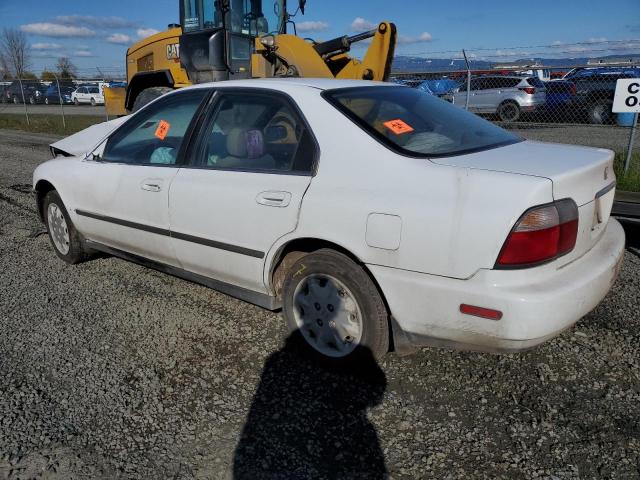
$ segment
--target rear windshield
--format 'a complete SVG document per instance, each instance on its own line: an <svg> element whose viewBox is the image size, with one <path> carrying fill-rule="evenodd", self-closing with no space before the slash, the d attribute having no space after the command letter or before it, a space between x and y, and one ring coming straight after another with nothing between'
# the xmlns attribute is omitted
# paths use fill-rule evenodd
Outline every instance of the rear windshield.
<svg viewBox="0 0 640 480"><path fill-rule="evenodd" d="M379 141L388 147L402 154L419 157L434 157L454 155L489 149L518 142L520 138L471 113L438 98L412 88L389 86L372 86L330 90L323 92L323 96L349 118Z"/></svg>

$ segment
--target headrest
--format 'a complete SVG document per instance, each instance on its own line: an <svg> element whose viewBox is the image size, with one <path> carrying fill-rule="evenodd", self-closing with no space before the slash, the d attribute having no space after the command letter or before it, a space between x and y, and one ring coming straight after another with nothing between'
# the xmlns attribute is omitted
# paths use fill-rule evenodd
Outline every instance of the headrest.
<svg viewBox="0 0 640 480"><path fill-rule="evenodd" d="M249 130L238 128L232 128L227 136L227 152L232 156L243 158L257 158L264 155L264 141L262 131L258 130Z"/></svg>

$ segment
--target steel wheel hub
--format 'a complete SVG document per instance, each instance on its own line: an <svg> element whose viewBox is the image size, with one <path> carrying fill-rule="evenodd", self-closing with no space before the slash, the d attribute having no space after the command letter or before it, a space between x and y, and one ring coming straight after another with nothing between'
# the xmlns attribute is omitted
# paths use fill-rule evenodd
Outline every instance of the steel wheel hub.
<svg viewBox="0 0 640 480"><path fill-rule="evenodd" d="M360 342L362 337L362 313L353 293L339 280L329 275L315 274L304 278L295 289L293 301L293 311L295 320L302 335L311 346L324 355L331 357L343 357L353 352Z"/></svg>
<svg viewBox="0 0 640 480"><path fill-rule="evenodd" d="M54 244L58 251L63 255L65 255L69 252L70 244L68 228L65 218L60 208L55 203L49 204L47 213L49 229L49 233Z"/></svg>

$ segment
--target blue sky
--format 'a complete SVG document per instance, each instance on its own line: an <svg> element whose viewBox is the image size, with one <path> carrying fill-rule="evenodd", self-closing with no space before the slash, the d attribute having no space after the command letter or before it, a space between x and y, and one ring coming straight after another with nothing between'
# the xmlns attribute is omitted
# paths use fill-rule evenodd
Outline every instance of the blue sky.
<svg viewBox="0 0 640 480"><path fill-rule="evenodd" d="M500 0L467 2L409 0L307 0L306 15L296 17L299 34L317 39L327 39L361 30L382 20L396 22L400 36L396 54L444 57L456 56L461 47L469 50L472 57L503 61L531 56L573 57L578 56L596 57L611 54L640 53L640 0L624 0L589 2L582 0L537 0L532 3ZM179 20L178 0L118 0L98 1L76 0L0 0L0 27L20 28L28 34L32 48L32 70L38 73L45 67L55 65L58 56L69 56L83 73L97 72L96 66L104 71L123 71L126 47L136 40Z"/></svg>

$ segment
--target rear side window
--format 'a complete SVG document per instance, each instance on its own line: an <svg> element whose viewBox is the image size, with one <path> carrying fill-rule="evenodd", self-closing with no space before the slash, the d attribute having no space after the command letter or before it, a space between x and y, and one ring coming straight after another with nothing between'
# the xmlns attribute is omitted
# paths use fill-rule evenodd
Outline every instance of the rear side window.
<svg viewBox="0 0 640 480"><path fill-rule="evenodd" d="M537 77L529 77L528 79L527 77L527 82L532 86L539 88L544 88L545 86L545 84Z"/></svg>
<svg viewBox="0 0 640 480"><path fill-rule="evenodd" d="M198 89L181 93L172 94L155 102L142 110L125 123L109 138L103 153L103 161L132 164L175 164L185 135L202 101L210 92L206 89Z"/></svg>
<svg viewBox="0 0 640 480"><path fill-rule="evenodd" d="M226 170L268 171L275 173L311 174L314 166L317 149L312 134L289 100L279 95L248 91L241 93L223 93L210 120L207 124L195 166Z"/></svg>
<svg viewBox="0 0 640 480"><path fill-rule="evenodd" d="M433 157L454 155L489 149L522 141L518 137L473 114L440 99L411 88L386 86L373 86L331 90L323 92L322 96L358 125L386 146L402 154L418 157Z"/></svg>

